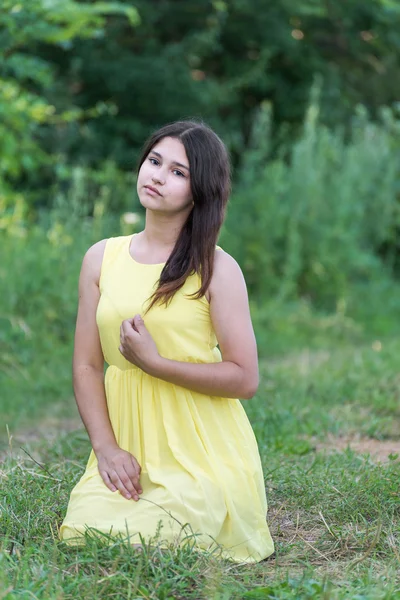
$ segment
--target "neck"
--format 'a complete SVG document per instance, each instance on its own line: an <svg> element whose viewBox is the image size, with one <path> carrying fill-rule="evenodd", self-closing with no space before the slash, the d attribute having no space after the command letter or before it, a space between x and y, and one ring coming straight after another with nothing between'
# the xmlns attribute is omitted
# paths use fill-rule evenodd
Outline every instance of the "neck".
<svg viewBox="0 0 400 600"><path fill-rule="evenodd" d="M141 235L142 239L147 246L153 250L162 252L165 251L172 251L179 236L181 230L191 211L188 211L171 216L157 214L148 210L146 212L146 222L145 227Z"/></svg>

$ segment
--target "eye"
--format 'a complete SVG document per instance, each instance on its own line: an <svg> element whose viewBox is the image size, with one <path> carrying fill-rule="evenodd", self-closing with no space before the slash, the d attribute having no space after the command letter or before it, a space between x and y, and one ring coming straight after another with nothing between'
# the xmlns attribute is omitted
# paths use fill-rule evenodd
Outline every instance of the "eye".
<svg viewBox="0 0 400 600"><path fill-rule="evenodd" d="M173 173L175 173L182 177L185 177L185 175L180 171L176 169L174 169Z"/></svg>
<svg viewBox="0 0 400 600"><path fill-rule="evenodd" d="M159 162L156 158L152 157L150 157L149 160L151 163L152 164L158 165L159 163Z"/></svg>

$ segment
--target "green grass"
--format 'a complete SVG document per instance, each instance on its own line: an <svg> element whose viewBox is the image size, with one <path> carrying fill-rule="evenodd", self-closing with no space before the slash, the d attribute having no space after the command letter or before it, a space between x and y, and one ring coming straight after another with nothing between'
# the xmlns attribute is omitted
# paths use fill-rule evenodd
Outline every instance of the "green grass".
<svg viewBox="0 0 400 600"><path fill-rule="evenodd" d="M58 415L54 407L52 432L47 421L36 420L37 432L32 436L33 426L13 435L1 467L0 534L0 598L72 599L86 597L95 599L160 598L229 600L245 598L286 599L400 599L400 578L398 573L400 528L400 462L395 451L382 462L365 452L358 452L345 445L355 439L374 440L374 448L389 440L400 450L400 427L398 357L400 353L400 340L385 337L360 344L325 344L330 350L302 350L262 361L262 381L257 397L244 404L257 436L265 474L269 506L269 522L276 544L276 555L256 565L239 566L220 560L217 555L198 554L189 541L185 547L172 547L162 550L155 544L141 553L117 540L110 546L89 536L86 548L70 548L57 540L57 531L66 509L70 490L82 473L90 447L87 437L81 426L66 434L63 417L67 412L73 420L76 411L71 397Z"/></svg>
<svg viewBox="0 0 400 600"><path fill-rule="evenodd" d="M283 305L272 299L251 307L259 347L262 378L257 397L244 403L257 437L264 470L269 506L268 520L276 545L276 555L256 565L238 566L219 559L218 553L198 554L190 537L185 546L163 549L155 542L140 553L116 538L111 545L88 536L86 548L71 548L58 541L57 532L64 515L71 489L83 472L91 448L74 403L71 381L72 344L77 300L77 279L84 250L97 239L115 234L115 224L93 232L89 224L78 237L66 228L67 239L60 246L58 233L51 243L41 230L29 232L29 240L0 238L1 255L0 280L8 290L0 298L0 599L130 599L227 600L252 599L400 600L400 581L398 566L400 559L400 418L399 395L400 317L399 284L385 279L353 285L330 314L305 299ZM373 453L379 451L382 463Z"/></svg>

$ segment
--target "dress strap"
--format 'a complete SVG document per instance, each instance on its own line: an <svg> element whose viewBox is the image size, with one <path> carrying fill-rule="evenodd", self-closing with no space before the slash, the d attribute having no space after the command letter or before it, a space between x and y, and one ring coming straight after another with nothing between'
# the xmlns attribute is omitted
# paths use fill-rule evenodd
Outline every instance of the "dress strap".
<svg viewBox="0 0 400 600"><path fill-rule="evenodd" d="M126 242L128 236L119 236L117 237L111 237L107 239L103 256L99 285L100 291L102 291L102 283L107 272L114 263L119 253Z"/></svg>

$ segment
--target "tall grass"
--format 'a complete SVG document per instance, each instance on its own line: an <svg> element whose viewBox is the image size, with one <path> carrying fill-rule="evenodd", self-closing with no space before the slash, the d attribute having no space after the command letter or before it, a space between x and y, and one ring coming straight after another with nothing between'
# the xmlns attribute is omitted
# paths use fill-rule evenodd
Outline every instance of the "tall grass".
<svg viewBox="0 0 400 600"><path fill-rule="evenodd" d="M28 422L35 415L38 419L44 411L52 410L53 405L59 408L72 395L71 380L71 368L72 346L78 298L78 279L81 262L86 249L96 241L114 234L120 228L113 218L81 216L78 211L66 213L66 206L59 205L50 215L44 215L40 222L28 228L22 223L13 222L11 231L0 234L0 409L2 428L0 439L5 436L5 425L15 426Z"/></svg>
<svg viewBox="0 0 400 600"><path fill-rule="evenodd" d="M399 154L399 123L390 112L383 112L381 123L371 123L361 109L347 133L329 130L318 123L317 105L311 105L301 134L286 154L272 154L269 131L270 116L265 106L254 126L252 148L244 158L234 189L228 218L220 244L235 256L243 268L249 289L260 355L269 355L305 345L319 347L330 339L335 343L341 340L359 342L367 335L389 332L400 319L397 284L393 282L398 222ZM70 369L77 302L78 275L83 255L91 244L105 237L131 233L143 227L143 214L134 193L134 176L117 173L110 163L99 174L80 166L70 170L60 167L58 180L53 184L54 202L51 211L36 209L35 213L27 214L20 205L0 218L0 409L3 422L15 426L57 406L72 395ZM316 319L315 309L325 309Z"/></svg>
<svg viewBox="0 0 400 600"><path fill-rule="evenodd" d="M356 114L349 130L331 130L318 123L318 104L312 103L308 110L301 135L289 148L272 154L271 117L268 104L262 108L254 124L251 149L244 157L224 234L227 245L243 267L254 298L262 299L274 297L280 301L302 297L310 300L315 304L333 309L347 296L351 284L382 278L382 274L392 275L397 251L396 237L399 229L400 153L400 123L390 110L382 110L380 122L371 122L362 107Z"/></svg>
<svg viewBox="0 0 400 600"><path fill-rule="evenodd" d="M80 263L87 248L97 240L142 229L144 213L123 216L123 211L139 211L132 191L133 181L110 169L99 175L81 167L62 173L54 186L54 207L28 215L21 203L0 218L0 454L7 448L6 425L11 434L9 455L0 468L0 598L64 598L93 597L234 600L245 598L393 600L400 597L398 573L399 500L398 423L398 339L390 339L400 324L399 284L395 281L398 173L397 121L387 112L380 124L370 123L363 112L356 116L350 132L332 132L320 126L312 105L301 135L285 155L270 156L268 110L261 113L255 126L252 147L239 174L221 244L240 261L248 283L261 360L262 381L256 398L245 406L257 437L268 490L269 520L278 551L268 562L249 567L235 566L193 553L190 548L148 549L139 554L117 541L109 548L93 541L82 549L70 549L57 541L57 529L64 515L71 487L81 474L91 445L81 428L67 436L53 434L51 417L64 432L65 417L77 414L73 403L70 371ZM329 449L362 436L367 441L391 440L394 447L383 466L368 455L350 450L330 453ZM42 441L29 443L26 426L37 427ZM24 457L16 457L16 441L23 439Z"/></svg>
<svg viewBox="0 0 400 600"><path fill-rule="evenodd" d="M244 404L257 437L267 488L269 508L268 519L276 545L276 554L257 565L235 565L218 559L218 553L198 554L190 540L182 547L172 544L164 549L148 541L140 553L119 538L113 538L113 543L88 535L86 547L72 548L57 540L57 532L65 512L71 488L81 475L90 449L89 441L80 430L48 440L50 431L41 428L42 439L33 442L22 438L23 453L12 443L0 470L0 592L5 600L20 598L52 599L103 598L163 600L257 600L398 600L400 596L399 551L399 448L398 372L399 338L381 344L298 355L277 361L262 361L261 385L255 399ZM380 450L381 464L373 451Z"/></svg>

